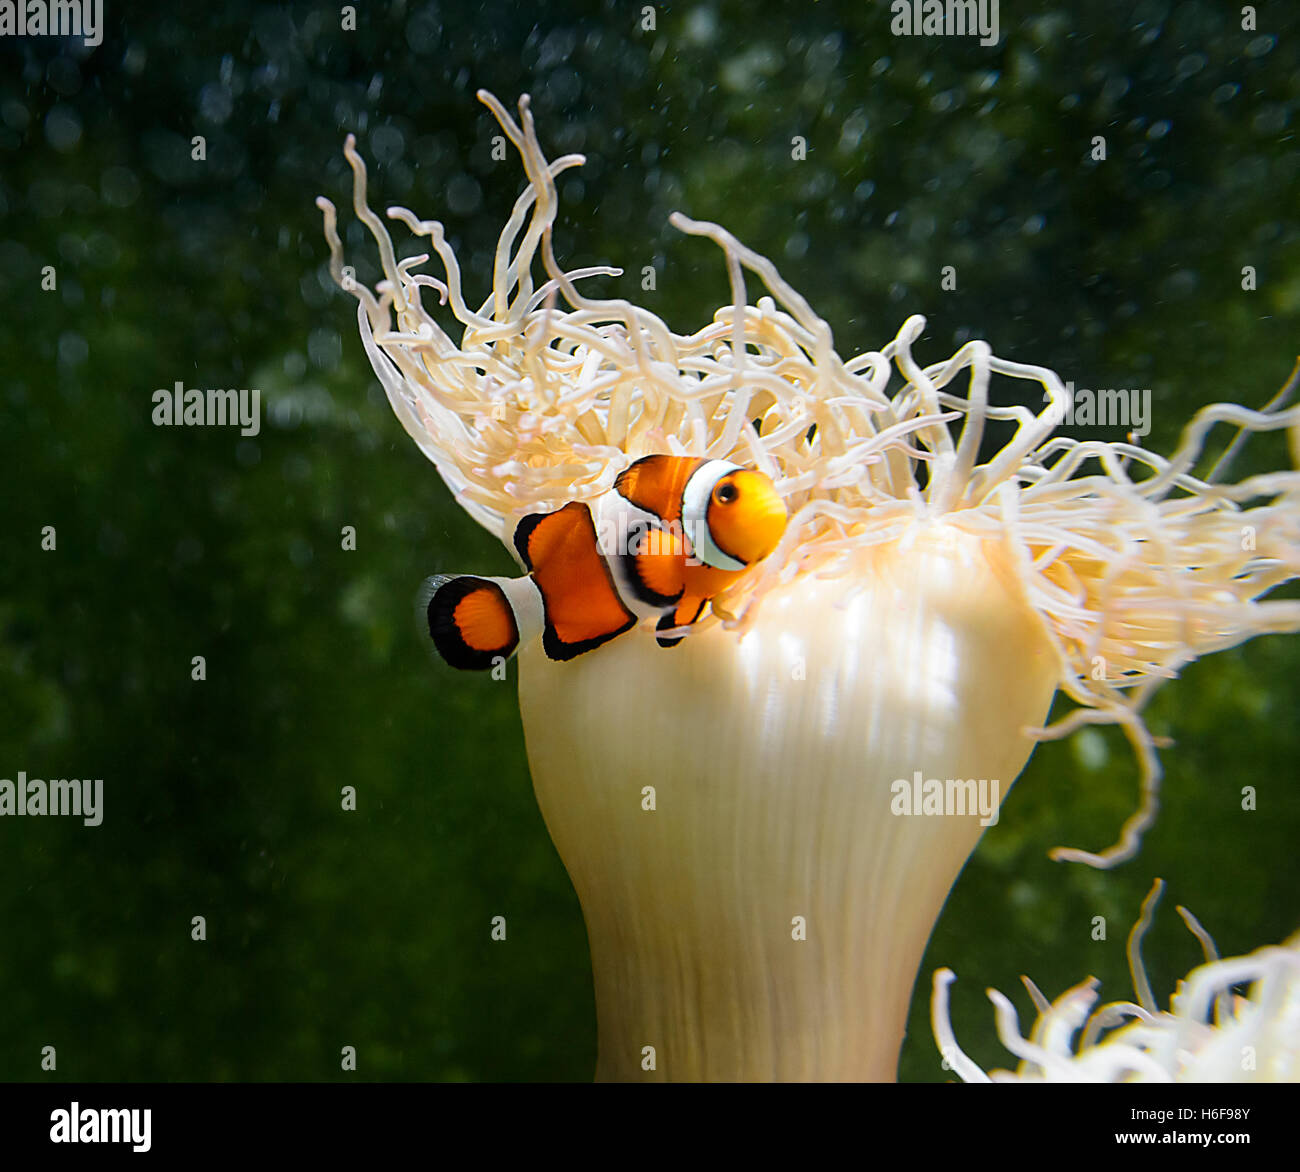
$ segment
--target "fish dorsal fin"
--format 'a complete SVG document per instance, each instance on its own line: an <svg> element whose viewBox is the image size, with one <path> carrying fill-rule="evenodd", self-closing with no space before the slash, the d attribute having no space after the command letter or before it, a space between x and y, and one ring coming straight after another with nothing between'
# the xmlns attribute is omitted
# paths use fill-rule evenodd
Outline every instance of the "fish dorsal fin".
<svg viewBox="0 0 1300 1172"><path fill-rule="evenodd" d="M666 522L675 522L681 519L682 495L692 473L705 462L701 459L660 454L645 457L635 462L622 472L615 482L614 488L627 500L638 507L656 515Z"/></svg>

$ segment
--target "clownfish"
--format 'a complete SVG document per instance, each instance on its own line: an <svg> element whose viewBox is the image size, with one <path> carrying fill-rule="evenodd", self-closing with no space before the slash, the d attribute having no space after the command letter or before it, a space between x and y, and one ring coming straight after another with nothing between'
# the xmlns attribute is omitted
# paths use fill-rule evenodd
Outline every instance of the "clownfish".
<svg viewBox="0 0 1300 1172"><path fill-rule="evenodd" d="M547 657L564 662L600 646L648 619L657 616L657 633L691 625L701 617L707 604L776 547L788 523L788 511L770 479L761 472L721 460L653 454L636 461L620 474L612 488L590 503L573 501L553 512L525 516L514 529L513 544L527 575L517 578L437 575L426 579L419 596L419 617L440 656L454 668L486 670L540 636ZM660 646L674 646L682 637L656 634Z"/></svg>

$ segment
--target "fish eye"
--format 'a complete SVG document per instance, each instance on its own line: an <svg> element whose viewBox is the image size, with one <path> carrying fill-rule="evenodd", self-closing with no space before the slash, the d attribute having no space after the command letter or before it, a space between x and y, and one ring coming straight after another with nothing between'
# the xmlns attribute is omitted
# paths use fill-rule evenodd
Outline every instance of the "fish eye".
<svg viewBox="0 0 1300 1172"><path fill-rule="evenodd" d="M735 501L739 494L737 487L733 484L728 482L724 482L715 489L714 496L715 500L721 504L729 504Z"/></svg>

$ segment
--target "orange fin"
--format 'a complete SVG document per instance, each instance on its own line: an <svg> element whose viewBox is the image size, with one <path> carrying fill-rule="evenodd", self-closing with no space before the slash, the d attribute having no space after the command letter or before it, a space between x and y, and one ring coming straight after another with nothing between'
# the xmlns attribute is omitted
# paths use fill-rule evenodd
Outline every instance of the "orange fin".
<svg viewBox="0 0 1300 1172"><path fill-rule="evenodd" d="M663 455L652 455L636 461L621 473L613 486L625 499L638 507L656 515L666 522L680 521L681 515L681 501L686 484L693 472L705 462L700 458Z"/></svg>
<svg viewBox="0 0 1300 1172"><path fill-rule="evenodd" d="M636 549L626 556L626 563L630 568L629 577L637 597L652 606L665 607L672 605L680 599L685 585L685 560L688 552L682 534L653 527L639 538Z"/></svg>
<svg viewBox="0 0 1300 1172"><path fill-rule="evenodd" d="M521 521L515 532L515 544L541 593L546 610L542 644L548 656L556 660L569 660L602 644L633 627L637 620L620 598L608 566L600 552L596 532L588 505L573 501L554 513L530 515Z"/></svg>
<svg viewBox="0 0 1300 1172"><path fill-rule="evenodd" d="M660 619L656 627L657 632L679 627L690 626L697 621L703 612L707 599L693 596L687 596L682 599L674 610L665 613ZM657 641L661 647L675 646L684 636L665 637L657 634Z"/></svg>
<svg viewBox="0 0 1300 1172"><path fill-rule="evenodd" d="M519 643L519 631L514 611L501 586L489 580L468 575L453 577L439 575L426 580L420 596L421 608L428 632L442 658L453 667L468 670L487 670L496 662L513 654Z"/></svg>

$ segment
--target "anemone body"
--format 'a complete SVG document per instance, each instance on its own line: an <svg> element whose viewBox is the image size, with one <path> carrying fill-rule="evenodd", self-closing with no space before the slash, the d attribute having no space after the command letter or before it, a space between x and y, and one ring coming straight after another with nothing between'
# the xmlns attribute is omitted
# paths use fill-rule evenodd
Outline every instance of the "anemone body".
<svg viewBox="0 0 1300 1172"><path fill-rule="evenodd" d="M398 419L470 514L507 545L521 517L600 497L634 459L656 452L731 460L769 475L791 518L778 548L668 651L642 627L568 664L549 662L537 646L520 651L520 702L537 800L582 902L592 952L600 1032L599 1075L611 1078L892 1078L918 960L949 888L980 836L980 820L969 815L897 816L888 798L898 779L996 781L1003 797L1038 739L1091 723L1121 723L1139 754L1143 799L1110 849L1056 854L1106 867L1132 856L1155 813L1159 763L1140 713L1155 688L1196 657L1266 632L1300 630L1300 603L1265 596L1300 573L1300 473L1289 469L1226 485L1196 472L1208 434L1219 423L1247 432L1286 428L1300 454L1300 409L1255 411L1217 403L1194 416L1173 455L1053 434L1066 415L1067 388L1051 369L1000 359L979 339L925 367L911 353L927 323L914 314L880 350L840 359L829 327L767 261L718 226L673 215L674 226L721 247L733 298L696 332L678 335L644 305L580 293L579 280L620 276L613 267L566 271L555 261L556 177L582 157L545 158L525 98L517 123L491 95L479 93L520 155L529 180L500 236L489 295L474 309L442 226L399 207L387 212L438 253L443 279L419 272L428 255L399 260L386 227L367 204L365 166L349 139L354 210L376 242L385 276L371 291L345 268L333 204L321 199L333 276L356 297L360 339ZM1055 691L1075 706L1052 726L1042 727ZM987 422L1013 425L1002 447L986 452ZM993 378L1019 381L1019 394L997 398ZM746 273L769 291L750 305Z"/></svg>
<svg viewBox="0 0 1300 1172"><path fill-rule="evenodd" d="M740 638L716 628L666 651L647 638L625 638L569 663L554 663L534 647L520 658L520 702L537 799L582 903L591 948L599 1027L598 1077L614 1079L893 1079L916 968L947 892L982 831L979 816L900 815L891 811L893 781L913 777L994 779L1008 789L1033 747L1024 731L1043 722L1056 682L1055 657L1000 548L941 523L919 522L897 541L862 550L844 578L803 577L775 590L763 607L768 617ZM674 713L668 727L655 714Z"/></svg>

